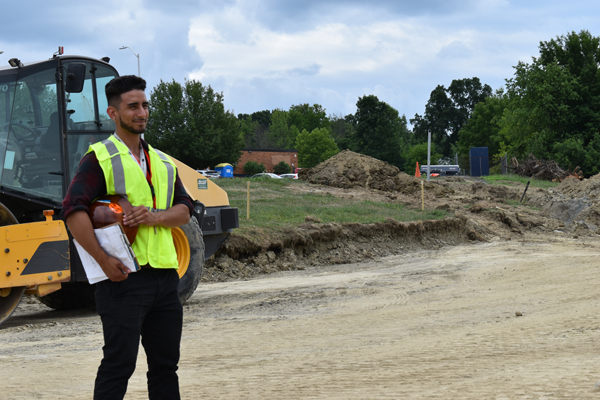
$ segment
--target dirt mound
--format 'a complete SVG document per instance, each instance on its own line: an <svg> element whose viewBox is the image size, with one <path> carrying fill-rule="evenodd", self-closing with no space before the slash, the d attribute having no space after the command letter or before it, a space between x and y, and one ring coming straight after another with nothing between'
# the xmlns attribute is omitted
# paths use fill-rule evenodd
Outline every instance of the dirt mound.
<svg viewBox="0 0 600 400"><path fill-rule="evenodd" d="M345 150L311 169L302 170L298 178L314 184L319 184L347 189L361 187L391 192L400 192L408 195L421 190L421 180L408 175L392 165L372 157ZM425 183L425 188L433 190L440 196L448 193L448 189L431 183Z"/></svg>
<svg viewBox="0 0 600 400"><path fill-rule="evenodd" d="M553 189L548 189L544 201L543 208L553 217L561 220L567 226L575 231L591 231L596 233L600 233L600 176L596 175L588 179L582 181L572 178L565 179L560 185Z"/></svg>
<svg viewBox="0 0 600 400"><path fill-rule="evenodd" d="M600 174L598 174L582 181L574 178L566 178L555 190L571 198L582 197L597 198L600 194Z"/></svg>

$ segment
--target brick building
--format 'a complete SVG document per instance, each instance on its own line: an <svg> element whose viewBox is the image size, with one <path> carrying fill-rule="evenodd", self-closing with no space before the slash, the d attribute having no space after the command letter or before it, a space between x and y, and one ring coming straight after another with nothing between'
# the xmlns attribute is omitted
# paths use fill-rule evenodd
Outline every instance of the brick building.
<svg viewBox="0 0 600 400"><path fill-rule="evenodd" d="M242 155L235 167L234 174L244 174L243 166L247 161L252 161L263 164L268 172L272 172L275 165L282 161L285 162L293 168L297 168L298 166L297 150L279 150L259 149L247 148L242 150Z"/></svg>

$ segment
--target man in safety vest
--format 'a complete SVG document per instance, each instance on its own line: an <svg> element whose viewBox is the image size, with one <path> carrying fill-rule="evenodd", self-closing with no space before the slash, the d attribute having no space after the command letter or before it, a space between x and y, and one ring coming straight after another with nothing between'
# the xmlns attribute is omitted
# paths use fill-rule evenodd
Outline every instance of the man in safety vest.
<svg viewBox="0 0 600 400"><path fill-rule="evenodd" d="M97 310L102 320L105 344L103 348L104 355L96 377L94 399L122 399L126 393L128 380L134 372L140 339L147 355L148 367L147 379L150 399L180 399L177 372L180 353L183 313L177 290L179 279L177 271L177 258L170 228L187 224L193 211L193 206L178 176L176 167L169 157L148 145L140 136L145 131L149 114L145 92L146 82L141 78L131 75L112 79L105 87L108 104L107 114L116 124L115 133L107 140L93 144L83 158L63 202L63 215L70 231L79 244L98 262L109 279L96 283L96 298ZM88 212L93 200L108 194L125 195L134 208L123 216L123 225L139 228L132 247L142 268L134 274L118 260L106 254L96 239Z"/></svg>

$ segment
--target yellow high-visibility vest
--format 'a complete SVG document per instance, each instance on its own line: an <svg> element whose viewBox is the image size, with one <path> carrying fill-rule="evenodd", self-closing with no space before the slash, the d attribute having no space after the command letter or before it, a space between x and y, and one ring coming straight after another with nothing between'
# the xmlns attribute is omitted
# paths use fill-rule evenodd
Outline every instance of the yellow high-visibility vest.
<svg viewBox="0 0 600 400"><path fill-rule="evenodd" d="M126 197L133 206L143 206L153 209L153 200L150 186L141 168L132 158L126 145L113 136L105 140L91 145L89 151L94 151L104 174L108 195L118 194ZM161 226L152 227L141 224L138 228L137 234L132 247L140 265L150 264L153 268L178 268L177 256L170 228ZM176 166L167 155L149 146L149 152L152 184L155 190L156 204L156 211L165 210L172 206L176 174Z"/></svg>

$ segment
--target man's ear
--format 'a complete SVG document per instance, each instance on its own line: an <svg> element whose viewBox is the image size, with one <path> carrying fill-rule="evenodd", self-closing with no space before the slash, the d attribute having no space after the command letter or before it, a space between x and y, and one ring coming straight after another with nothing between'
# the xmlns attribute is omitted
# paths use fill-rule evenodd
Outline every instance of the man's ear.
<svg viewBox="0 0 600 400"><path fill-rule="evenodd" d="M118 116L118 112L115 107L109 106L107 109L107 113L109 117L110 118L116 121Z"/></svg>

